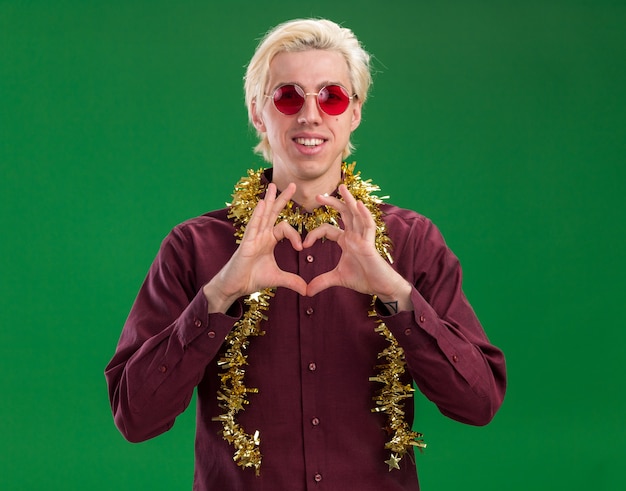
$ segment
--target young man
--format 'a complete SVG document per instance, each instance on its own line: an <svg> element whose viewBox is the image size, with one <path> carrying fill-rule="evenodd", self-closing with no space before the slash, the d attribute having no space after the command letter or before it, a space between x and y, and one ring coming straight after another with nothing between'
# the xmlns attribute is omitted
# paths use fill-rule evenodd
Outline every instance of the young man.
<svg viewBox="0 0 626 491"><path fill-rule="evenodd" d="M263 39L248 67L245 86L250 119L261 139L257 149L272 165L263 172L249 171L235 187L231 206L179 224L165 239L126 322L116 352L106 370L115 422L129 441L145 440L170 429L197 389L198 397L194 490L247 490L419 490L412 449L424 446L420 434L413 432L412 382L447 416L468 424L487 425L503 401L506 379L503 354L490 343L462 291L460 265L433 224L418 213L385 204L374 194L378 190L343 161L351 151L350 135L359 125L370 82L369 57L351 31L326 20L296 20L278 26Z"/></svg>

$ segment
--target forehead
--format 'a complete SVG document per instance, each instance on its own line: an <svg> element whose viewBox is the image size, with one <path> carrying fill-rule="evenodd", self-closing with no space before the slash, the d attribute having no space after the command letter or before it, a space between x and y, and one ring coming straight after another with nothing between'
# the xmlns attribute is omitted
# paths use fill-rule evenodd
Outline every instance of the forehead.
<svg viewBox="0 0 626 491"><path fill-rule="evenodd" d="M282 52L276 55L270 63L268 86L272 88L284 83L297 83L307 90L317 88L330 82L340 83L348 88L350 87L350 79L348 65L342 54L336 51L316 50L308 50L300 52Z"/></svg>

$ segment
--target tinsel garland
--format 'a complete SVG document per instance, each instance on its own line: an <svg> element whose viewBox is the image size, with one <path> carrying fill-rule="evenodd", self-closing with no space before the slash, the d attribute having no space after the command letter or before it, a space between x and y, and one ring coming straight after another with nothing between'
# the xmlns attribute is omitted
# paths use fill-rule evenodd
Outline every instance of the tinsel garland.
<svg viewBox="0 0 626 491"><path fill-rule="evenodd" d="M218 364L224 371L221 376L221 389L218 393L219 406L226 412L212 419L223 423L222 437L235 448L233 459L241 467L252 467L259 476L262 459L259 430L249 435L237 421L236 414L249 404L247 393L257 393L259 389L246 387L244 381L247 358L246 353L251 337L264 335L260 324L268 319L265 313L269 308L270 299L274 296L274 289L268 288L250 295L244 301L247 307L243 316L234 326L225 341L226 349ZM425 448L421 433L413 432L406 421L404 410L404 400L413 396L414 388L402 382L405 371L404 351L374 309L375 296L368 316L377 318L375 331L386 339L389 346L378 355L378 359L385 358L385 363L375 366L379 373L368 380L384 384L374 398L376 405L371 412L385 412L388 419L387 430L391 437L384 447L391 452L388 461L389 471L399 468L400 459L413 447ZM381 189L369 180L362 180L359 173L354 173L355 163L349 164L343 163L342 168L343 182L356 200L362 201L372 215L376 224L375 248L383 258L392 263L391 245L379 206L386 197L379 197L373 194ZM236 184L228 215L238 227L235 234L239 243L253 212L265 189L261 180L262 170L251 171ZM303 211L290 200L276 221L286 221L301 233L305 230L311 231L325 222L339 227L340 214L333 208L322 206L310 212Z"/></svg>
<svg viewBox="0 0 626 491"><path fill-rule="evenodd" d="M376 366L379 371L377 375L369 378L370 381L384 384L374 398L376 405L371 412L383 412L387 414L388 422L388 431L393 437L386 443L385 448L391 451L390 458L386 462L389 467L389 472L393 469L399 469L399 463L402 458L413 445L421 450L426 447L422 434L411 430L405 418L404 405L404 399L412 397L414 391L413 387L402 382L405 371L405 363L404 351L383 321L379 317L374 307L376 300L374 296L369 316L377 318L375 331L385 338L388 343L388 347L378 354L378 359L384 358L387 363Z"/></svg>

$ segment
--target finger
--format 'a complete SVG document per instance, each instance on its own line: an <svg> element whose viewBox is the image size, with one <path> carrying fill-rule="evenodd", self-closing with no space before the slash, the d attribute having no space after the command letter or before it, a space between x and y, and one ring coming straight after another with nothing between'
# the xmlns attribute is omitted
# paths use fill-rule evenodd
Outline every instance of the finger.
<svg viewBox="0 0 626 491"><path fill-rule="evenodd" d="M249 237L251 238L256 237L263 221L263 217L265 213L265 209L266 205L265 201L261 200L257 204L244 231L244 237Z"/></svg>
<svg viewBox="0 0 626 491"><path fill-rule="evenodd" d="M362 201L355 199L346 186L343 184L339 186L339 191L345 202L348 209L351 213L352 227L355 231L362 233L367 230L367 228L375 224L369 211ZM347 216L344 216L344 221L347 220Z"/></svg>
<svg viewBox="0 0 626 491"><path fill-rule="evenodd" d="M373 240L376 234L376 223L369 209L365 205L362 201L358 201L357 206L358 214L365 228L365 236Z"/></svg>
<svg viewBox="0 0 626 491"><path fill-rule="evenodd" d="M249 221L245 229L244 236L254 237L260 233L261 231L266 229L268 220L268 208L271 212L271 205L274 199L275 190L269 185L264 198L258 201L253 211Z"/></svg>
<svg viewBox="0 0 626 491"><path fill-rule="evenodd" d="M275 207L277 210L277 214L280 213L291 199L295 193L296 189L295 183L291 183L276 197L276 203Z"/></svg>
<svg viewBox="0 0 626 491"><path fill-rule="evenodd" d="M339 188L340 193L344 200L343 202L335 197L324 195L320 195L317 197L317 201L327 206L335 208L340 214L346 230L362 231L365 225L363 220L364 220L358 205L359 201L354 198L345 185L341 184Z"/></svg>
<svg viewBox="0 0 626 491"><path fill-rule="evenodd" d="M259 227L264 228L274 227L277 219L280 214L292 197L296 190L296 186L294 183L290 183L286 189L278 195L276 186L273 182L268 185L265 198L262 201L266 202L265 214L263 215L263 219Z"/></svg>
<svg viewBox="0 0 626 491"><path fill-rule="evenodd" d="M316 199L320 204L328 206L335 209L340 213L347 211L347 207L345 203L337 198L332 196L326 195L316 195Z"/></svg>
<svg viewBox="0 0 626 491"><path fill-rule="evenodd" d="M353 229L355 225L354 220L354 213L357 209L351 209L346 203L335 197L330 196L326 195L318 195L316 198L319 203L326 206L333 208L338 211L341 217L342 223L343 221L343 226L346 231Z"/></svg>
<svg viewBox="0 0 626 491"><path fill-rule="evenodd" d="M269 183L264 198L260 200L258 204L265 203L264 214L263 214L259 224L259 228L274 226L277 218L280 213L284 208L295 192L295 184L291 183L286 189L286 190L279 195L276 185L273 183Z"/></svg>
<svg viewBox="0 0 626 491"><path fill-rule="evenodd" d="M275 226L274 231L274 236L278 242L279 241L285 238L289 240L293 248L299 251L302 250L303 246L302 239L299 233L286 221L282 221Z"/></svg>
<svg viewBox="0 0 626 491"><path fill-rule="evenodd" d="M349 215L347 213L341 214L344 219L344 223L351 219L351 224L355 227L360 226L362 221L359 213L358 202L349 191L347 187L343 183L339 187L339 191L346 205Z"/></svg>
<svg viewBox="0 0 626 491"><path fill-rule="evenodd" d="M306 295L311 297L314 296L320 292L334 286L342 286L341 279L340 275L336 269L330 271L317 276L308 284L306 291Z"/></svg>
<svg viewBox="0 0 626 491"><path fill-rule="evenodd" d="M329 224L325 223L316 228L308 233L302 245L305 248L311 247L317 240L324 238L337 242L339 238L344 232L339 228Z"/></svg>
<svg viewBox="0 0 626 491"><path fill-rule="evenodd" d="M307 296L307 284L304 279L299 276L295 274L286 272L282 272L278 277L278 281L276 286L288 288L298 293L303 296Z"/></svg>
<svg viewBox="0 0 626 491"><path fill-rule="evenodd" d="M349 191L346 185L345 184L341 184L338 189L344 201L348 207L354 210L356 207L357 200L354 197Z"/></svg>
<svg viewBox="0 0 626 491"><path fill-rule="evenodd" d="M267 188L265 196L261 201L265 203L265 207L261 222L260 227L264 229L268 227L273 227L277 214L275 214L274 209L276 205L277 197L277 189L275 183L270 183Z"/></svg>

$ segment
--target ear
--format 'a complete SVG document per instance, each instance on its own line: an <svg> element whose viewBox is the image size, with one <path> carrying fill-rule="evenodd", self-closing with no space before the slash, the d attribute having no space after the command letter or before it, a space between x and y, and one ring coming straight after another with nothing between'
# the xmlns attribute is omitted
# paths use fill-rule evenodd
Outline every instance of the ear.
<svg viewBox="0 0 626 491"><path fill-rule="evenodd" d="M266 128L264 123L261 117L258 112L258 107L256 103L256 99L253 99L250 105L250 109L249 109L251 117L252 122L254 126L259 132L264 133L266 132Z"/></svg>
<svg viewBox="0 0 626 491"><path fill-rule="evenodd" d="M362 103L360 100L356 100L353 105L352 112L351 127L351 131L354 131L359 126L361 121L362 107Z"/></svg>

